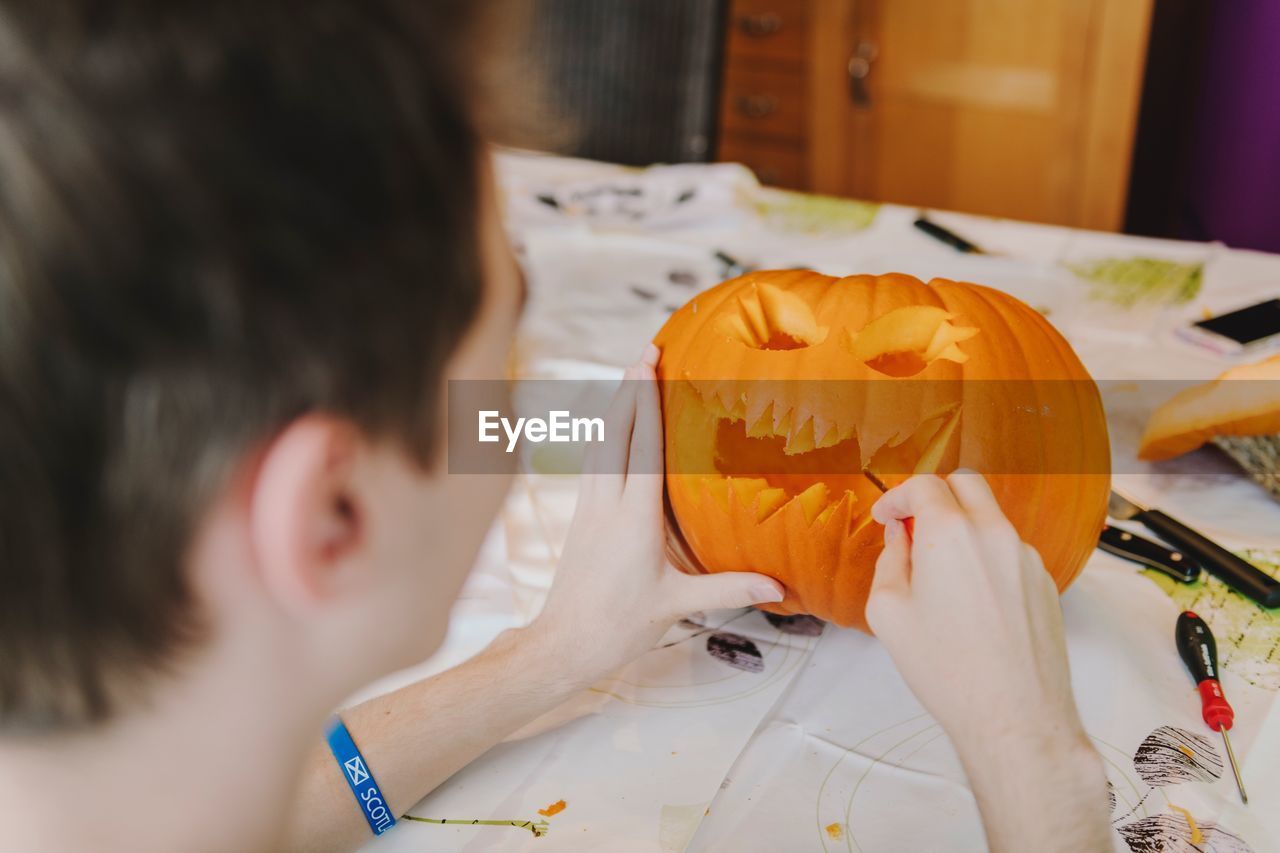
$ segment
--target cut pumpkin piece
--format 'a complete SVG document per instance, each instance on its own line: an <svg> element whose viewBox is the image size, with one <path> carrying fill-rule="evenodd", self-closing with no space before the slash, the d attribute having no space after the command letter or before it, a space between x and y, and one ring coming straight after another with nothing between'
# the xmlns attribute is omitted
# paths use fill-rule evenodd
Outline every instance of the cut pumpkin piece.
<svg viewBox="0 0 1280 853"><path fill-rule="evenodd" d="M794 435L789 435L784 448L784 455L793 455L807 453L815 449L814 427L812 418L808 418Z"/></svg>
<svg viewBox="0 0 1280 853"><path fill-rule="evenodd" d="M755 422L747 428L746 435L752 438L759 438L768 437L774 435L773 428L774 424L773 405L774 404L770 403Z"/></svg>
<svg viewBox="0 0 1280 853"><path fill-rule="evenodd" d="M1138 451L1139 458L1153 461L1167 459L1195 450L1217 436L1256 436L1280 433L1280 355L1275 355L1261 362L1234 367L1210 382L1185 389L1160 406L1152 415L1143 434Z"/></svg>
<svg viewBox="0 0 1280 853"><path fill-rule="evenodd" d="M779 421L775 421L772 431L772 435L778 435L787 436L791 434L794 415L794 410L787 410Z"/></svg>
<svg viewBox="0 0 1280 853"><path fill-rule="evenodd" d="M1167 459L1196 449L1210 441L1227 454L1261 486L1280 499L1280 354L1261 362L1232 368L1213 381L1184 390L1161 406L1153 413L1142 438L1138 452L1139 458L1154 461Z"/></svg>
<svg viewBox="0 0 1280 853"><path fill-rule="evenodd" d="M961 409L957 408L943 424L922 453L914 469L913 474L923 474L936 473L942 464L956 434L961 415Z"/></svg>
<svg viewBox="0 0 1280 853"><path fill-rule="evenodd" d="M978 328L954 326L950 321L955 316L938 306L906 306L892 310L870 322L860 331L849 336L849 343L853 355L873 369L890 376L903 377L917 374L938 358L963 363L968 357L956 344L977 335Z"/></svg>
<svg viewBox="0 0 1280 853"><path fill-rule="evenodd" d="M763 522L786 503L788 496L786 491L781 488L770 488L760 492L757 499L756 510L756 517L757 523Z"/></svg>
<svg viewBox="0 0 1280 853"><path fill-rule="evenodd" d="M832 447L840 443L844 438L851 437L852 433L851 428L849 431L849 436L844 436L837 425L833 424L826 428L822 437L816 444L817 449Z"/></svg>
<svg viewBox="0 0 1280 853"><path fill-rule="evenodd" d="M758 289L759 301L768 325L771 338L777 335L785 336L806 345L813 345L825 339L828 329L819 326L812 310L806 301L795 293L789 292L770 284L761 284Z"/></svg>
<svg viewBox="0 0 1280 853"><path fill-rule="evenodd" d="M819 343L826 338L827 328L819 326L811 308L801 297L764 282L737 299L737 311L724 316L718 328L724 333L748 346L759 349L782 350L799 349Z"/></svg>
<svg viewBox="0 0 1280 853"><path fill-rule="evenodd" d="M758 293L756 293L741 299L742 312L753 333L753 340L757 344L768 341L770 335L770 331Z"/></svg>
<svg viewBox="0 0 1280 853"><path fill-rule="evenodd" d="M827 504L829 491L825 482L817 482L812 485L796 496L795 500L798 501L805 515L807 523L811 525Z"/></svg>
<svg viewBox="0 0 1280 853"><path fill-rule="evenodd" d="M702 478L704 488L709 495L714 498L724 512L729 512L729 481L723 478L710 476Z"/></svg>
<svg viewBox="0 0 1280 853"><path fill-rule="evenodd" d="M757 494L768 487L768 481L762 478L747 478L736 477L728 479L740 504L744 507L750 508Z"/></svg>
<svg viewBox="0 0 1280 853"><path fill-rule="evenodd" d="M720 333L728 337L746 342L754 341L755 337L747 322L741 314L723 315L717 322L717 328Z"/></svg>
<svg viewBox="0 0 1280 853"><path fill-rule="evenodd" d="M852 491L846 490L840 499L831 502L816 518L816 523L820 525L825 525L839 508L841 504L847 501L853 501L857 499Z"/></svg>
<svg viewBox="0 0 1280 853"><path fill-rule="evenodd" d="M939 325L923 355L925 362L931 362L939 358L962 363L968 360L968 355L961 351L957 344L973 337L978 333L978 329L973 327L957 327L948 322L944 322Z"/></svg>
<svg viewBox="0 0 1280 853"><path fill-rule="evenodd" d="M943 408L935 415L929 417L905 438L896 437L875 451L866 468L891 489L915 473L935 473L943 461L954 436L960 408L953 404Z"/></svg>

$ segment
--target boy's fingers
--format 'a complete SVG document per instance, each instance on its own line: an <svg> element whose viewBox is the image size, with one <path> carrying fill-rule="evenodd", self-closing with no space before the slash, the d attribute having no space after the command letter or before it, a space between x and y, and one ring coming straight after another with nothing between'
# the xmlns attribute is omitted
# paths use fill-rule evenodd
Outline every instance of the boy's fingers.
<svg viewBox="0 0 1280 853"><path fill-rule="evenodd" d="M583 473L593 476L590 485L597 494L604 494L601 490L607 486L612 488L615 494L620 494L626 473L636 410L636 384L634 380L634 368L628 368L624 373L618 389L605 414L604 442L590 444L584 458Z"/></svg>
<svg viewBox="0 0 1280 853"><path fill-rule="evenodd" d="M651 342L645 348L640 357L640 364L646 365L651 369L656 369L660 357L661 351L655 344Z"/></svg>
<svg viewBox="0 0 1280 853"><path fill-rule="evenodd" d="M625 489L628 493L634 492L646 502L661 496L663 462L663 431L661 419L661 406L656 378L650 365L642 361L636 368L635 389L636 406L634 430L631 437Z"/></svg>
<svg viewBox="0 0 1280 853"><path fill-rule="evenodd" d="M904 523L899 520L891 519L885 526L885 545L877 561L870 591L870 598L874 599L879 593L894 593L907 594L910 589L910 540L906 533Z"/></svg>
<svg viewBox="0 0 1280 853"><path fill-rule="evenodd" d="M1046 568L1037 550L1026 542L1021 542L1022 565L1034 582L1044 589L1049 591L1055 598L1058 594L1057 582Z"/></svg>
<svg viewBox="0 0 1280 853"><path fill-rule="evenodd" d="M944 481L933 475L916 475L884 494L872 507L872 518L885 526L891 521L911 517L927 520L933 517L949 513L958 513L960 508L952 491Z"/></svg>
<svg viewBox="0 0 1280 853"><path fill-rule="evenodd" d="M960 469L947 476L947 483L961 508L976 522L1008 524L1007 518L995 497L985 477L969 469Z"/></svg>
<svg viewBox="0 0 1280 853"><path fill-rule="evenodd" d="M677 590L672 602L675 606L675 614L682 616L698 611L739 608L764 603L781 601L785 596L783 588L778 582L764 575L750 572L724 572L704 575L680 575L671 577Z"/></svg>

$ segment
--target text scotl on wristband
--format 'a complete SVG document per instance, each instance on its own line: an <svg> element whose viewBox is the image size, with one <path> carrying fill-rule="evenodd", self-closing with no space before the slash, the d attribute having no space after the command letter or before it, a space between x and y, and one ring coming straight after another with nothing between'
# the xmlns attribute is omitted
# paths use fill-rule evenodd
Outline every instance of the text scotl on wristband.
<svg viewBox="0 0 1280 853"><path fill-rule="evenodd" d="M351 790L356 797L373 833L378 836L395 825L396 821L381 791L349 732L341 720L335 716L327 729L326 740L346 779Z"/></svg>

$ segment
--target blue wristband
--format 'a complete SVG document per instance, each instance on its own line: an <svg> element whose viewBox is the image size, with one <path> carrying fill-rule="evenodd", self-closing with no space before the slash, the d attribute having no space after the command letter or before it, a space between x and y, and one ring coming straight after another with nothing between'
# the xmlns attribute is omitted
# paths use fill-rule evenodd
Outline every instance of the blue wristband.
<svg viewBox="0 0 1280 853"><path fill-rule="evenodd" d="M336 715L331 722L326 733L327 742L361 808L364 815L374 835L380 835L395 825L396 821L382 793L346 727Z"/></svg>

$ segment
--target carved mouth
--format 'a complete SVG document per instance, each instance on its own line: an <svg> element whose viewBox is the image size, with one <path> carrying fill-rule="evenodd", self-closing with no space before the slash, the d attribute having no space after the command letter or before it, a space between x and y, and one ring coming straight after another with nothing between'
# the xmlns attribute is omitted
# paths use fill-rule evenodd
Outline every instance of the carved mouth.
<svg viewBox="0 0 1280 853"><path fill-rule="evenodd" d="M892 437L864 453L854 426L829 425L818 440L812 416L796 427L790 414L775 421L770 406L753 422L725 408L715 398L702 400L714 416L713 472L703 475L700 489L729 513L732 502L748 512L756 524L765 524L773 515L787 512L791 503L803 512L807 524L827 524L845 502L851 507L850 518L860 516L867 522L866 511L881 494L872 477L891 488L912 474L937 472L956 434L961 408L954 402L922 418L912 431Z"/></svg>

